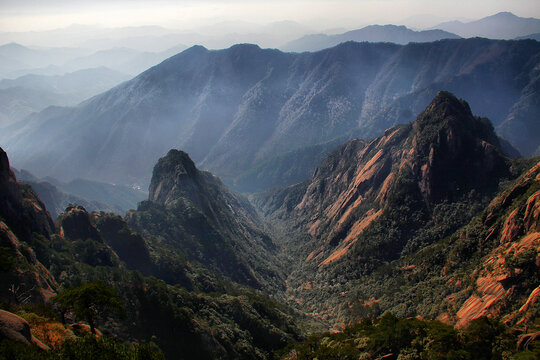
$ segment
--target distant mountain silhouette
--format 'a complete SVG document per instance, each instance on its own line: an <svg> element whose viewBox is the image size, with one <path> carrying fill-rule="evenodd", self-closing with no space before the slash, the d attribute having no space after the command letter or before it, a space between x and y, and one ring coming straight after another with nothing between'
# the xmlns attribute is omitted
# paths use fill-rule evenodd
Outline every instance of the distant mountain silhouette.
<svg viewBox="0 0 540 360"><path fill-rule="evenodd" d="M454 21L442 23L434 27L434 29L440 29L451 32L463 37L483 37L495 39L512 39L523 36L540 32L540 19L519 17L509 12L502 12L477 20L465 23L458 21Z"/></svg>
<svg viewBox="0 0 540 360"><path fill-rule="evenodd" d="M0 79L0 124L0 128L22 119L31 113L40 111L51 105L68 106L74 106L82 101L109 89L130 78L128 75L103 67L80 70L62 75L51 76L32 74L22 76L15 79Z"/></svg>
<svg viewBox="0 0 540 360"><path fill-rule="evenodd" d="M360 29L350 31L337 35L317 34L307 35L301 38L292 41L279 48L285 51L293 51L297 52L308 51L316 51L331 47L347 41L368 42L389 42L399 44L407 44L411 42L430 42L443 39L456 39L460 37L446 31L436 29L434 30L414 31L404 26L388 25L371 25Z"/></svg>
<svg viewBox="0 0 540 360"><path fill-rule="evenodd" d="M538 41L540 41L540 32L538 33L537 33L521 36L517 37L516 40L532 39Z"/></svg>

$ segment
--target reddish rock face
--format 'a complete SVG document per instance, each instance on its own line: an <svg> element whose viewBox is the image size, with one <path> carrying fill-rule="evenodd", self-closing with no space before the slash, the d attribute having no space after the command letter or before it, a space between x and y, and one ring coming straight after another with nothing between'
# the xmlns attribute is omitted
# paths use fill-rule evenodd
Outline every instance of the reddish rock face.
<svg viewBox="0 0 540 360"><path fill-rule="evenodd" d="M499 180L508 174L508 166L492 127L487 120L474 117L467 103L446 92L440 92L414 123L389 129L380 137L367 142L356 139L348 142L338 148L321 163L307 187L292 210L286 211L289 217L302 219L301 223L306 232L321 244L305 258L307 262L316 262L319 267L338 261L352 248L361 234L396 204L397 194L405 192L416 198L424 212L429 216L435 205L444 201L452 202L463 198L473 190L491 195L497 188Z"/></svg>
<svg viewBox="0 0 540 360"><path fill-rule="evenodd" d="M473 294L463 304L457 313L457 327L464 327L473 320L482 316L500 316L504 314L505 321L513 321L519 323L527 321L530 315L528 310L540 299L540 288L536 288L531 292L514 300L521 303L519 310L509 311L507 298L516 296L517 287L515 278L524 272L519 263L515 264L508 260L519 258L529 253L536 254L536 268L540 271L540 234L538 226L540 215L540 191L533 192L530 196L522 196L540 184L540 161L512 188L495 199L488 209L485 223L495 223L485 241L489 241L499 235L500 245L494 248L487 256L483 258L480 273L470 275L477 278ZM495 213L503 214L499 220L495 219Z"/></svg>

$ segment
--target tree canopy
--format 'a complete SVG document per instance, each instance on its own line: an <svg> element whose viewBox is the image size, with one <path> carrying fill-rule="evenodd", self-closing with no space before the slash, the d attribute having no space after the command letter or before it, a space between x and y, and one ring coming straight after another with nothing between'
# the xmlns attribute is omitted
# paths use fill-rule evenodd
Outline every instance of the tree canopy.
<svg viewBox="0 0 540 360"><path fill-rule="evenodd" d="M62 311L71 310L77 318L83 319L87 321L93 334L95 334L95 321L105 312L122 312L124 308L123 302L119 294L111 287L102 281L95 281L73 288L67 290L55 296L52 300L59 305Z"/></svg>

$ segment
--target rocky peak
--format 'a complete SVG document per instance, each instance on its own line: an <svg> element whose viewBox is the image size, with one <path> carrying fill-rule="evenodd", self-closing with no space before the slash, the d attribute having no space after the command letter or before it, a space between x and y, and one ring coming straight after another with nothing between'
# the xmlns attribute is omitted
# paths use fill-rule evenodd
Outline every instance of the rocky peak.
<svg viewBox="0 0 540 360"><path fill-rule="evenodd" d="M174 252L181 250L188 258L199 262L235 281L259 288L266 285L276 286L277 282L271 280L281 276L280 271L276 271L278 261L275 255L275 246L270 238L265 232L258 216L248 200L230 191L219 179L208 172L197 170L194 163L186 153L178 150L170 150L166 156L160 159L154 168L151 184L149 190L149 201L140 203L137 211L131 211L127 218L128 224L144 235L162 238L164 246L171 246ZM148 226L150 217L160 226Z"/></svg>
<svg viewBox="0 0 540 360"><path fill-rule="evenodd" d="M199 189L200 173L197 169L187 153L177 150L171 149L166 156L160 159L154 168L151 183L149 189L149 200L165 205L178 198L184 196L193 200Z"/></svg>
<svg viewBox="0 0 540 360"><path fill-rule="evenodd" d="M413 124L412 131L407 146L409 150L405 157L410 164L419 184L420 189L427 205L462 195L474 188L492 191L496 189L499 178L508 174L508 168L500 144L491 124L487 119L474 117L468 104L464 100L460 100L450 93L441 91L418 117Z"/></svg>
<svg viewBox="0 0 540 360"><path fill-rule="evenodd" d="M497 189L500 180L509 175L509 164L502 152L497 136L488 120L473 116L469 105L448 92L440 91L414 123L394 127L386 130L384 135L367 142L352 140L339 147L322 162L301 196L295 196L299 200L286 217L297 217L302 228L317 241L322 240L324 244L307 256L307 261L315 261L321 266L337 260L348 252L371 224L386 219L399 208L417 214L417 224L406 229L411 234L402 234L398 244L392 245L393 251L406 245L408 237L430 219L436 206L442 202L471 201L479 201L484 195L491 196Z"/></svg>

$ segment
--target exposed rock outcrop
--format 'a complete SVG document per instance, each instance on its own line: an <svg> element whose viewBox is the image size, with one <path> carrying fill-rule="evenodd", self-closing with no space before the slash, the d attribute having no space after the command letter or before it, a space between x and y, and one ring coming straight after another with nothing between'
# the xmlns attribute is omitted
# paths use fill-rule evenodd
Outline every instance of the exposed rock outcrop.
<svg viewBox="0 0 540 360"><path fill-rule="evenodd" d="M487 210L487 215L483 225L492 229L484 241L498 241L498 245L484 258L478 272L470 275L477 279L473 294L466 300L457 313L457 327L466 326L470 321L482 316L500 316L505 313L505 321L524 322L530 320L530 310L540 297L540 289L534 279L540 269L540 234L538 226L540 215L540 191L534 191L540 187L540 162L529 170L513 187L495 199ZM513 302L523 305L516 311L509 311Z"/></svg>
<svg viewBox="0 0 540 360"><path fill-rule="evenodd" d="M60 216L60 235L74 244L75 248L75 255L79 261L86 263L92 266L119 266L120 263L117 254L107 245L91 220L90 215L82 206L74 205L76 206L70 206L66 209L65 213Z"/></svg>
<svg viewBox="0 0 540 360"><path fill-rule="evenodd" d="M10 167L8 158L6 153L0 147L0 215L18 237L27 242L32 237L32 233L37 233L42 234L47 237L56 231L54 223L41 200L35 195L30 187L20 185Z"/></svg>
<svg viewBox="0 0 540 360"><path fill-rule="evenodd" d="M27 321L20 317L12 313L0 309L0 340L5 338L13 340L28 345L33 344L44 350L48 350L50 348L44 344L38 339L31 335L30 327Z"/></svg>
<svg viewBox="0 0 540 360"><path fill-rule="evenodd" d="M1 264L0 279L0 298L9 303L20 304L46 300L55 293L57 285L53 277L40 262L36 255L36 251L41 251L43 246L43 240L47 241L55 230L54 224L43 204L30 188L19 184L10 168L6 153L0 148L0 245L3 249L0 253ZM39 244L34 250L33 247Z"/></svg>

